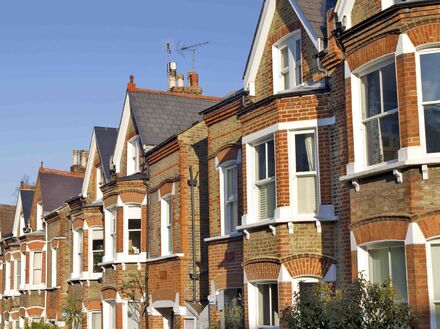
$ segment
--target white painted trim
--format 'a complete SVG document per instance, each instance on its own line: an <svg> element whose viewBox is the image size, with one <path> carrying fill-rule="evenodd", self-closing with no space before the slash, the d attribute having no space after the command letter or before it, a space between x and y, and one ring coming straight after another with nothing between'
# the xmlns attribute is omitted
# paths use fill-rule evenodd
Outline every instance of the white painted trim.
<svg viewBox="0 0 440 329"><path fill-rule="evenodd" d="M413 53L417 50L416 49L414 45L406 33L403 33L399 35L399 37L395 54L396 57L400 55L409 53ZM388 1L386 0L381 0L384 1Z"/></svg>
<svg viewBox="0 0 440 329"><path fill-rule="evenodd" d="M351 28L351 14L355 1L356 0L338 0L335 7L335 12L337 13L339 21L343 21L345 16L346 23L345 28L347 29Z"/></svg>
<svg viewBox="0 0 440 329"><path fill-rule="evenodd" d="M292 282L292 278L290 274L284 264L281 264L278 278L278 282Z"/></svg>
<svg viewBox="0 0 440 329"><path fill-rule="evenodd" d="M428 289L428 294L430 314L430 325L432 329L439 329L436 325L436 318L434 302L434 279L432 271L432 263L431 246L434 244L440 244L440 236L426 242L426 267L427 271Z"/></svg>
<svg viewBox="0 0 440 329"><path fill-rule="evenodd" d="M306 18L302 10L298 4L297 1L293 0L289 0L290 3L296 14L306 31L310 39L314 45L317 51L320 52L321 50L320 38L319 38L309 22Z"/></svg>
<svg viewBox="0 0 440 329"><path fill-rule="evenodd" d="M212 242L217 241L226 240L234 238L241 237L243 236L243 233L236 231L238 232L233 232L229 234L225 235L209 237L204 239L205 242Z"/></svg>
<svg viewBox="0 0 440 329"><path fill-rule="evenodd" d="M426 240L422 232L418 223L416 222L410 222L409 225L406 236L405 241L405 245L424 244L426 243Z"/></svg>
<svg viewBox="0 0 440 329"><path fill-rule="evenodd" d="M221 231L221 236L229 235L234 234L234 231L227 233L225 232L226 224L226 214L225 209L226 205L225 202L225 175L227 170L230 169L235 168L236 180L235 184L236 186L236 200L238 206L238 167L236 160L232 160L220 164L218 174L219 172L219 185L220 205L220 209ZM238 227L238 207L237 205L237 225Z"/></svg>
<svg viewBox="0 0 440 329"><path fill-rule="evenodd" d="M147 263L160 261L175 258L180 258L184 257L184 253L175 253L171 254L163 256L153 258L149 258L144 261L147 262Z"/></svg>
<svg viewBox="0 0 440 329"><path fill-rule="evenodd" d="M250 96L255 96L255 81L264 51L266 41L268 37L273 18L276 8L276 0L265 0L262 11L261 16L261 20L256 33L254 42L251 48L251 52L249 57L249 61L244 75L244 88L250 92Z"/></svg>
<svg viewBox="0 0 440 329"><path fill-rule="evenodd" d="M21 217L22 209L22 205L21 194L19 190L18 193L18 194L16 206L14 217L13 232L13 236L15 237L19 237L20 235L21 221L22 215ZM0 232L0 236L1 235L3 234L7 232Z"/></svg>
<svg viewBox="0 0 440 329"><path fill-rule="evenodd" d="M131 115L130 104L129 94L127 92L124 104L122 116L117 138L113 159L113 164L116 170L116 174L120 172L122 156L125 144L125 140Z"/></svg>
<svg viewBox="0 0 440 329"><path fill-rule="evenodd" d="M93 167L94 169L93 161L97 150L96 143L96 137L95 132L93 129L92 137L89 149L89 155L86 167L85 174L81 191L80 195L84 197L85 199L87 196L88 190L88 186L90 182L91 176L93 173Z"/></svg>

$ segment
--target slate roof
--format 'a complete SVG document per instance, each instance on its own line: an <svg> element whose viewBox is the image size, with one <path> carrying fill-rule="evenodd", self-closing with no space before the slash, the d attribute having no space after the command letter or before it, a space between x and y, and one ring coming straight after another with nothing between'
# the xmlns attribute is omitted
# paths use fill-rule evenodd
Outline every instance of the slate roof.
<svg viewBox="0 0 440 329"><path fill-rule="evenodd" d="M13 226L14 222L15 212L16 207L12 205L0 205L0 224L1 236L3 237L10 236L12 233Z"/></svg>
<svg viewBox="0 0 440 329"><path fill-rule="evenodd" d="M20 190L20 194L21 198L23 215L25 221L25 225L29 224L29 219L31 211L34 193L34 190Z"/></svg>
<svg viewBox="0 0 440 329"><path fill-rule="evenodd" d="M130 103L134 121L139 132L142 144L147 145L156 145L171 136L190 128L193 124L201 119L199 112L217 103L220 99L209 97L175 94L168 92L146 91L137 91L135 92L129 92Z"/></svg>
<svg viewBox="0 0 440 329"><path fill-rule="evenodd" d="M110 173L110 159L113 154L115 146L117 140L118 130L117 128L101 127L94 127L95 136L96 138L97 148L100 159L102 165L105 181L106 183L110 181L111 174Z"/></svg>
<svg viewBox="0 0 440 329"><path fill-rule="evenodd" d="M319 38L325 38L327 33L326 26L326 15L327 11L335 6L337 0L296 0L302 11L304 15L312 27Z"/></svg>
<svg viewBox="0 0 440 329"><path fill-rule="evenodd" d="M58 208L68 199L80 194L82 186L83 177L72 175L68 172L43 169L39 174L39 179L44 213L50 212Z"/></svg>

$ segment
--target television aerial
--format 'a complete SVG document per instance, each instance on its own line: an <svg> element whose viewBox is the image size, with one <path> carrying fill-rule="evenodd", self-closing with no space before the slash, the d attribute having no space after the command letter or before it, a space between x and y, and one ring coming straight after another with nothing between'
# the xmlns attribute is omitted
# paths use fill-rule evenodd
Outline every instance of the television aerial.
<svg viewBox="0 0 440 329"><path fill-rule="evenodd" d="M203 42L188 45L181 43L179 43L176 47L176 52L180 54L183 57L185 57L185 52L187 51L191 51L192 53L192 68L193 72L195 68L196 56L196 52L200 47L205 46L210 43L207 41Z"/></svg>

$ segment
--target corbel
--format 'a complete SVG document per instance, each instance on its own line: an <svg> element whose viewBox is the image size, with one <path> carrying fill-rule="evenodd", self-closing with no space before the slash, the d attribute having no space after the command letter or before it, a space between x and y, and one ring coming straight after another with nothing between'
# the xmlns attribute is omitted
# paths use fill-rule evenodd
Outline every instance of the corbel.
<svg viewBox="0 0 440 329"><path fill-rule="evenodd" d="M243 232L245 235L246 240L249 240L250 238L250 234L248 230L244 229Z"/></svg>
<svg viewBox="0 0 440 329"><path fill-rule="evenodd" d="M397 183L399 183L399 184L403 182L403 176L401 172L397 169L394 169L393 172L393 174L396 178Z"/></svg>
<svg viewBox="0 0 440 329"><path fill-rule="evenodd" d="M272 225L269 225L269 229L271 230L273 236L277 235L276 234L276 227Z"/></svg>
<svg viewBox="0 0 440 329"><path fill-rule="evenodd" d="M428 166L425 164L421 166L422 179L424 180L428 180L429 177Z"/></svg>
<svg viewBox="0 0 440 329"><path fill-rule="evenodd" d="M116 271L117 269L117 265L116 264L112 264L113 269Z"/></svg>
<svg viewBox="0 0 440 329"><path fill-rule="evenodd" d="M352 183L353 187L354 185L355 191L355 192L359 192L360 190L360 185L358 180L353 180Z"/></svg>
<svg viewBox="0 0 440 329"><path fill-rule="evenodd" d="M293 222L288 222L287 224L288 230L288 234L293 234L294 232L294 226Z"/></svg>
<svg viewBox="0 0 440 329"><path fill-rule="evenodd" d="M126 269L126 264L125 263L121 263L122 271L125 271Z"/></svg>
<svg viewBox="0 0 440 329"><path fill-rule="evenodd" d="M322 232L322 228L321 223L319 220L316 220L315 225L316 225L317 233L321 233Z"/></svg>
<svg viewBox="0 0 440 329"><path fill-rule="evenodd" d="M137 262L137 270L140 271L141 271L141 263L139 262Z"/></svg>

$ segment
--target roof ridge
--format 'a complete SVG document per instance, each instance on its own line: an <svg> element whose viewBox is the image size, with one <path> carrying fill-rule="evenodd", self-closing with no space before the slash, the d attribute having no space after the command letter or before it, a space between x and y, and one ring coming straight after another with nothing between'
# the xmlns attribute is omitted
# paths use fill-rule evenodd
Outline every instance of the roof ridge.
<svg viewBox="0 0 440 329"><path fill-rule="evenodd" d="M44 173L57 175L61 176L65 176L79 178L83 178L84 174L85 173L73 173L69 171L65 171L57 169L46 168L44 167L40 167L39 169L39 173Z"/></svg>
<svg viewBox="0 0 440 329"><path fill-rule="evenodd" d="M212 96L198 95L192 94L180 93L165 91L156 90L148 89L137 88L135 91L129 91L132 92L142 92L158 94L175 96L180 97L190 98L199 99L211 100L215 101L219 101L223 99L222 97Z"/></svg>

